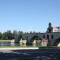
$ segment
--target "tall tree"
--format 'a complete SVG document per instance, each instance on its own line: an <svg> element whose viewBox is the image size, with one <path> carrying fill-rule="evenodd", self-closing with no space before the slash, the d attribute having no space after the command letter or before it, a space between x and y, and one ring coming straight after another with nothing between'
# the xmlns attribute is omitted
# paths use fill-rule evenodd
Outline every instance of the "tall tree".
<svg viewBox="0 0 60 60"><path fill-rule="evenodd" d="M12 34L12 38L15 39L16 39L16 37L18 33L15 29Z"/></svg>
<svg viewBox="0 0 60 60"><path fill-rule="evenodd" d="M2 33L0 31L0 39L2 39Z"/></svg>
<svg viewBox="0 0 60 60"><path fill-rule="evenodd" d="M9 29L9 31L7 31L7 36L9 40L12 40L12 33Z"/></svg>
<svg viewBox="0 0 60 60"><path fill-rule="evenodd" d="M8 40L7 32L4 32L2 38L4 40Z"/></svg>

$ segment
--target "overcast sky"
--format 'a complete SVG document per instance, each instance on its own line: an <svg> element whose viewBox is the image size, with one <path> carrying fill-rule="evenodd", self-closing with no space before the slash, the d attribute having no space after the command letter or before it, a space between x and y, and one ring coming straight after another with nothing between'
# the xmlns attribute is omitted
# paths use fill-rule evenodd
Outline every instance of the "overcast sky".
<svg viewBox="0 0 60 60"><path fill-rule="evenodd" d="M41 32L45 32L47 28L49 22L51 22L53 26L60 26L60 0L0 0L0 32L5 32L3 31L11 30L11 31L15 30L20 31L18 30L26 32L32 31Z"/></svg>

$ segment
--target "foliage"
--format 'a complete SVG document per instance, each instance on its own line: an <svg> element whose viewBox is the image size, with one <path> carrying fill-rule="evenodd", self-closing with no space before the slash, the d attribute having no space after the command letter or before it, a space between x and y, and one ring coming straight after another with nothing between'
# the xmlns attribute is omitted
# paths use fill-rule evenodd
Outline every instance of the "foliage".
<svg viewBox="0 0 60 60"><path fill-rule="evenodd" d="M35 33L37 32L29 32L31 33L25 32L25 33L22 31L18 31L14 30L12 33L11 30L9 30L7 31L2 33L1 31L0 34L0 40L10 40L15 39L15 43L18 47L19 46L19 42L21 38L24 39L26 37L23 38L22 36L29 34ZM32 39L33 40L34 39L39 40L40 39L41 41L41 38L35 35ZM26 43L30 45L32 44L28 43ZM28 40L28 37L27 38Z"/></svg>
<svg viewBox="0 0 60 60"><path fill-rule="evenodd" d="M41 40L41 38L40 37L35 35L36 36L33 36L32 40Z"/></svg>
<svg viewBox="0 0 60 60"><path fill-rule="evenodd" d="M0 39L2 39L2 33L0 31Z"/></svg>

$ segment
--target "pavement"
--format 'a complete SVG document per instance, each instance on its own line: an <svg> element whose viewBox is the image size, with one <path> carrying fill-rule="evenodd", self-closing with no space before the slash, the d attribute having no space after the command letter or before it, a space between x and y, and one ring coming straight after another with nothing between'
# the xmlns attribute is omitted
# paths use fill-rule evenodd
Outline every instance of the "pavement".
<svg viewBox="0 0 60 60"><path fill-rule="evenodd" d="M24 50L33 49L31 50L40 49L37 47L27 47L23 48L19 47L21 48L18 47L16 48L0 48L0 51L5 50Z"/></svg>

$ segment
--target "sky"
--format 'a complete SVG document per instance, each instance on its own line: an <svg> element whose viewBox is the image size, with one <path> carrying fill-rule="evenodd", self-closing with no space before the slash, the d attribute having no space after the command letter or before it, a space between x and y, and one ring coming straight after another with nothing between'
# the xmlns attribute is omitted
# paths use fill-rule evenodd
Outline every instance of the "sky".
<svg viewBox="0 0 60 60"><path fill-rule="evenodd" d="M8 30L14 31L12 30L14 30L26 32L34 31L37 32L45 32L47 29L49 21L50 22L53 24L51 25L55 27L56 26L60 26L60 0L0 0L0 32L4 32Z"/></svg>

